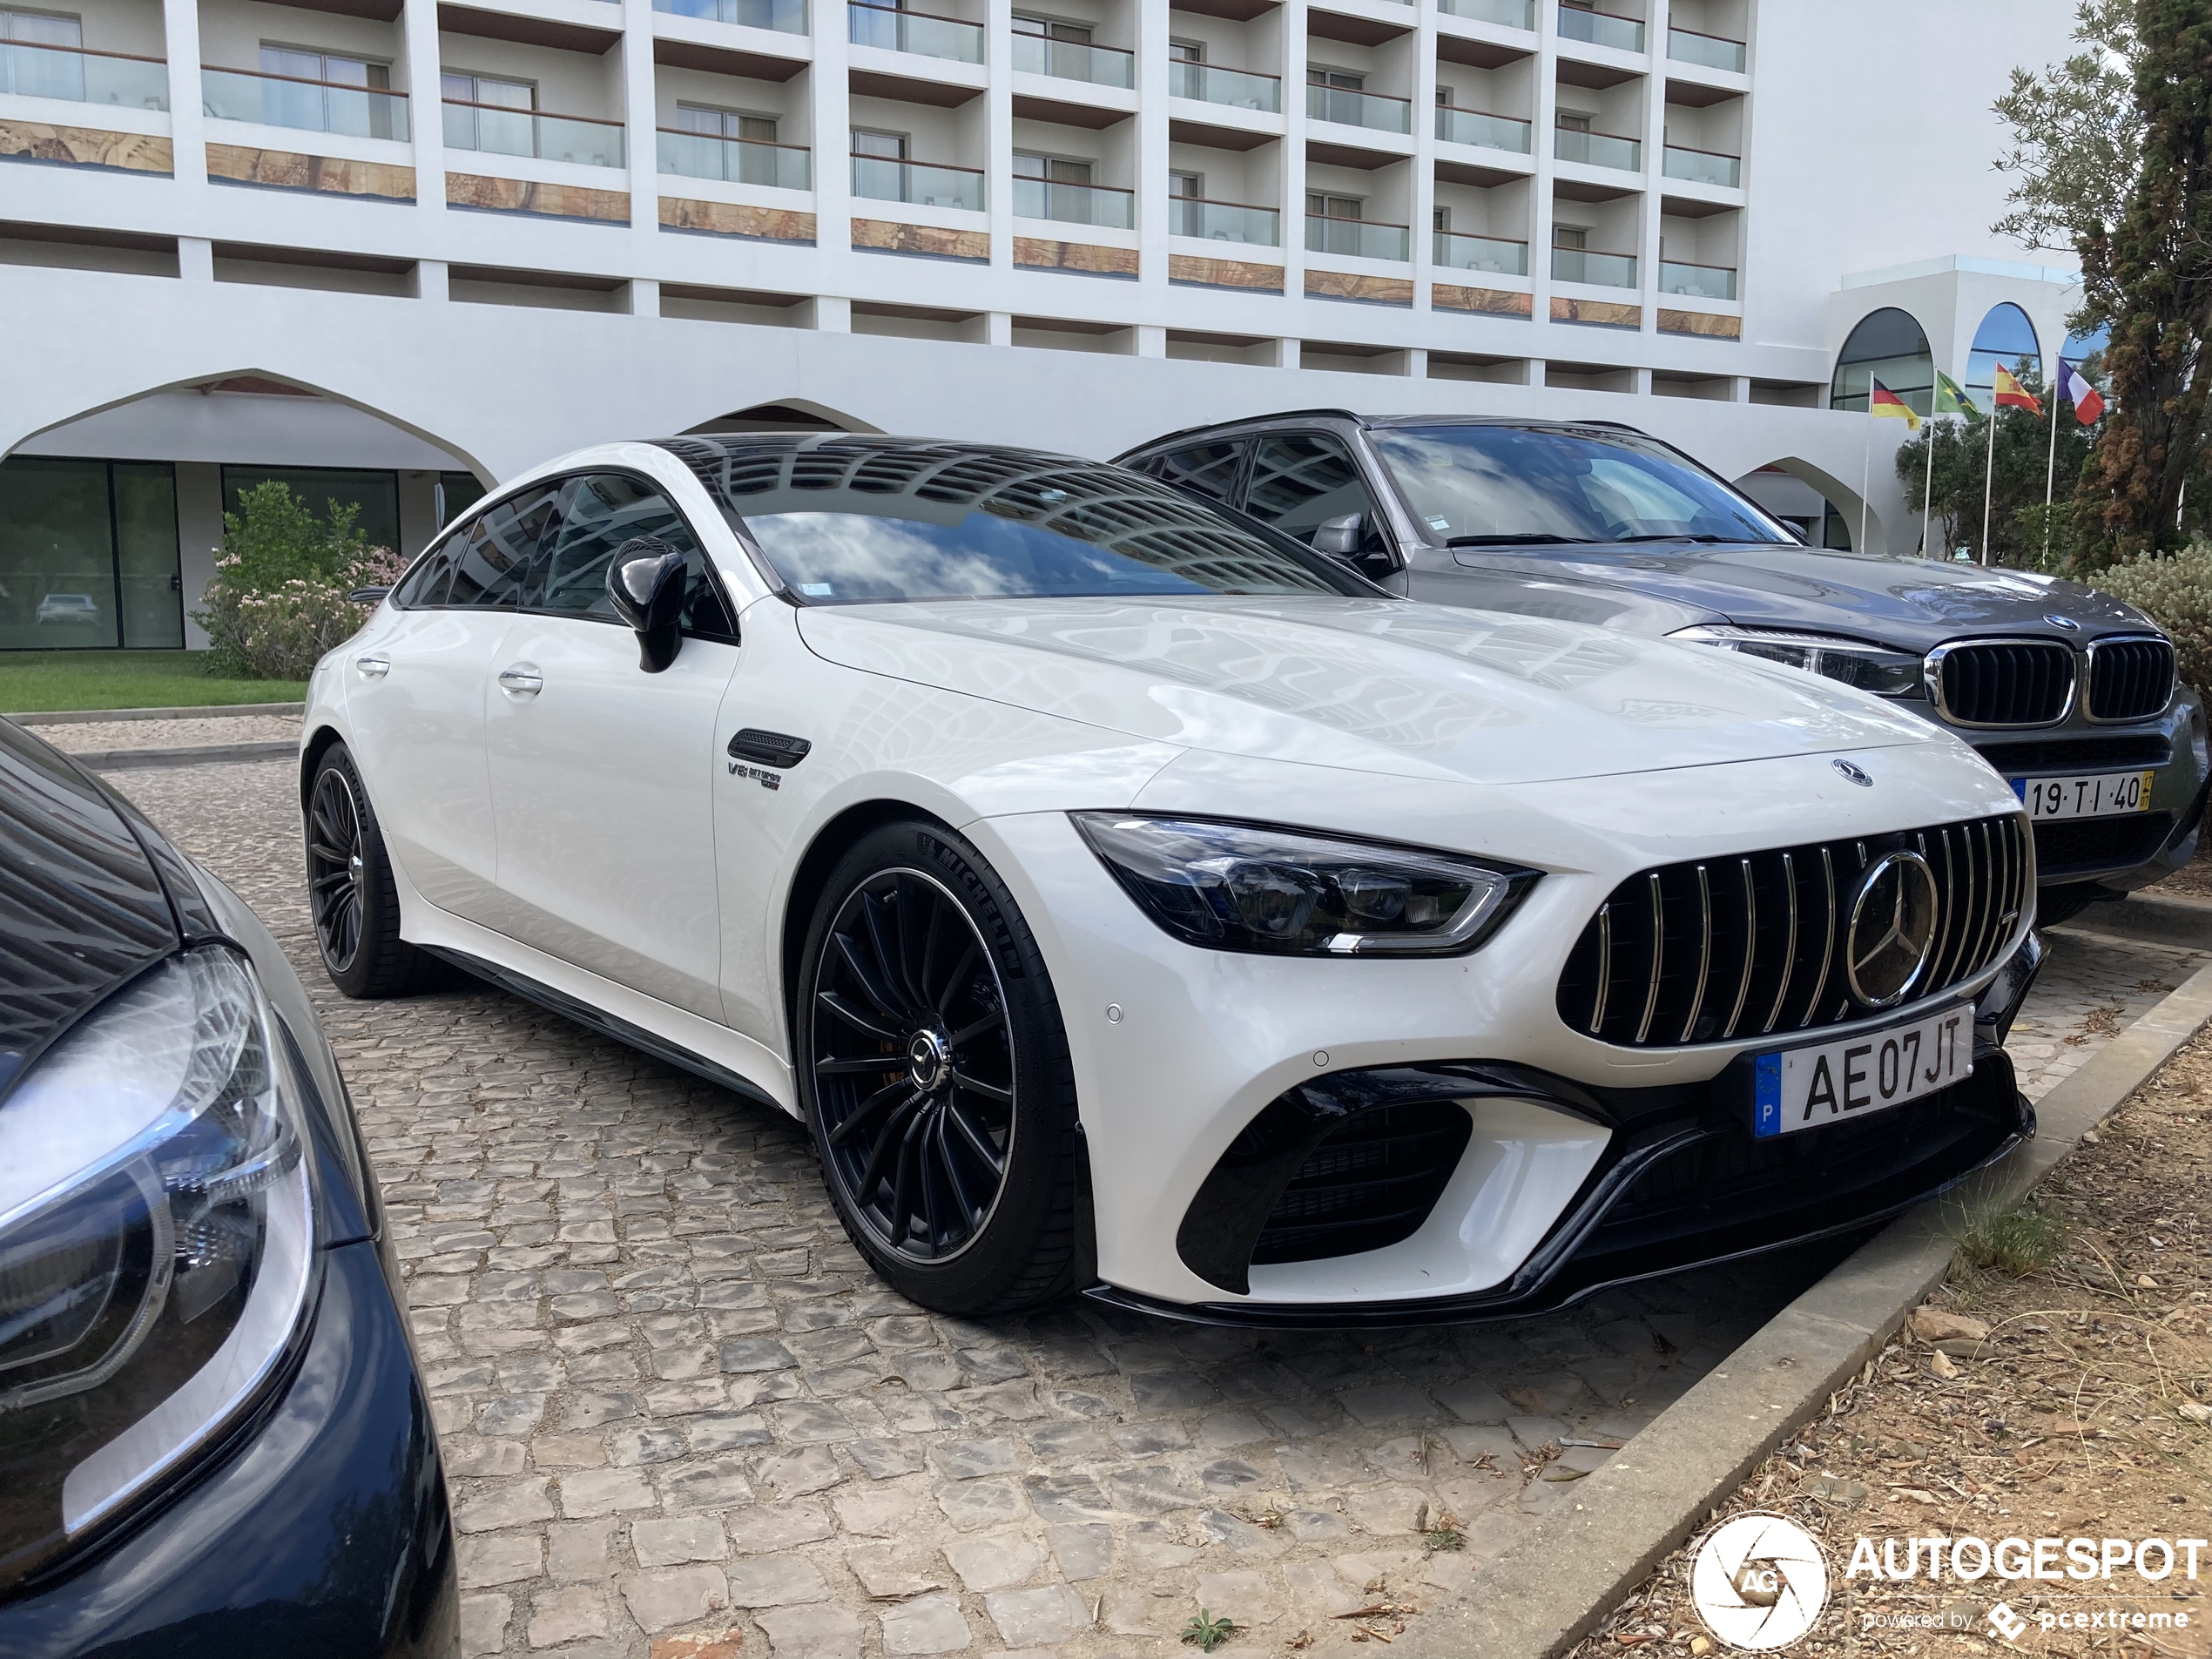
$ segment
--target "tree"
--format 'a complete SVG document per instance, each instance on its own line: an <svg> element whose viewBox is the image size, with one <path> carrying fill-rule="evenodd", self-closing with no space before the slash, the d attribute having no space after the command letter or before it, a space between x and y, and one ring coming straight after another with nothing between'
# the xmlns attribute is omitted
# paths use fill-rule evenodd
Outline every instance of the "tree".
<svg viewBox="0 0 2212 1659"><path fill-rule="evenodd" d="M2107 395L2113 407L2074 490L2085 564L2171 549L2185 539L2183 505L2193 475L2202 499L2207 474L2208 342L2212 342L2212 0L2080 0L2074 37L2085 50L2039 76L2015 70L2010 91L1994 106L2013 128L2015 145L1998 165L2018 176L2010 212L1994 228L2037 247L2070 247L2082 260L2084 301L2070 323L2080 333L2109 326Z"/></svg>
<svg viewBox="0 0 2212 1659"><path fill-rule="evenodd" d="M2013 407L1995 410L1994 469L1992 474L1990 415L1937 418L1924 422L1921 431L1899 448L1896 460L1897 475L1909 504L1917 508L1926 492L1936 528L1930 536L1930 556L1941 557L1963 546L1981 560L1985 475L1990 476L1989 562L2028 569L2040 566L2043 543L2040 516L2051 458L2050 400L2032 360L2021 359L2013 371L2024 387L2044 402L2045 418ZM2061 496L2092 451L2092 429L2080 427L2067 410L2060 418L2055 475ZM2038 518L2032 528L2019 517L2026 509L2037 509ZM1932 492L1926 471L1932 445L1935 459Z"/></svg>

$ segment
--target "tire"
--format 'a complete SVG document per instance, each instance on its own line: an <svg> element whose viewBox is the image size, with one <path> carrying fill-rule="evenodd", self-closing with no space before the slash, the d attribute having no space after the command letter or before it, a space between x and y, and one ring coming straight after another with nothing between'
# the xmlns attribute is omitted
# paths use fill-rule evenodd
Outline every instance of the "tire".
<svg viewBox="0 0 2212 1659"><path fill-rule="evenodd" d="M1082 1187L1076 1087L1062 1022L1042 958L1013 897L978 851L960 837L933 824L901 821L869 832L833 867L808 929L794 1006L799 1090L826 1182L846 1234L882 1278L910 1299L938 1312L970 1316L1008 1313L1055 1301L1081 1287L1094 1256Z"/></svg>
<svg viewBox="0 0 2212 1659"><path fill-rule="evenodd" d="M2037 910L2034 925L2038 928L2063 924L2077 916L2093 903L2114 900L2122 896L2088 881L2040 888L2037 894Z"/></svg>
<svg viewBox="0 0 2212 1659"><path fill-rule="evenodd" d="M442 963L401 939L399 900L388 854L374 808L346 745L339 742L322 752L307 790L304 833L309 905L322 963L334 986L350 999L382 999L435 988L450 977Z"/></svg>

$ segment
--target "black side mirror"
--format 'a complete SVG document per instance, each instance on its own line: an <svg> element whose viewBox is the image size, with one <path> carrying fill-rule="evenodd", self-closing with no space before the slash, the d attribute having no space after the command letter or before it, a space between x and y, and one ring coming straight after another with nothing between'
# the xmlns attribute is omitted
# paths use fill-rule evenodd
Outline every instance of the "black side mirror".
<svg viewBox="0 0 2212 1659"><path fill-rule="evenodd" d="M686 561L684 554L667 542L651 537L635 537L624 543L616 551L608 567L607 585L616 612L638 636L641 671L652 674L664 671L675 659L681 644L681 611L686 587Z"/></svg>
<svg viewBox="0 0 2212 1659"><path fill-rule="evenodd" d="M1340 558L1352 556L1358 552L1364 525L1364 516L1357 511L1324 520L1316 527L1311 544L1317 552Z"/></svg>

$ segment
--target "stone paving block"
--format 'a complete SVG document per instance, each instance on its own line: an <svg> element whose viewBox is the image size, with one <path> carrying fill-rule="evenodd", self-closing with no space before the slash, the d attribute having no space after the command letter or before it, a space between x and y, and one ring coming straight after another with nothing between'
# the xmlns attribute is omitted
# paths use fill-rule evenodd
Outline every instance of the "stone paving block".
<svg viewBox="0 0 2212 1659"><path fill-rule="evenodd" d="M1515 1415L1508 1418L1507 1426L1516 1439L1531 1452L1539 1450L1547 1443L1558 1441L1571 1436L1572 1431L1567 1424L1554 1418L1527 1415Z"/></svg>
<svg viewBox="0 0 2212 1659"><path fill-rule="evenodd" d="M1502 1425L1514 1410L1497 1391L1478 1382L1464 1382L1449 1385L1436 1391L1436 1400L1463 1422L1474 1425Z"/></svg>
<svg viewBox="0 0 2212 1659"><path fill-rule="evenodd" d="M610 1574L611 1551L620 1523L613 1518L553 1525L547 1529L548 1573L557 1584L603 1580Z"/></svg>
<svg viewBox="0 0 2212 1659"><path fill-rule="evenodd" d="M969 1591L983 1592L1019 1586L1037 1575L1045 1564L1046 1549L1042 1540L1026 1533L1009 1533L952 1540L944 1546L944 1554Z"/></svg>
<svg viewBox="0 0 2212 1659"><path fill-rule="evenodd" d="M498 1484L472 1494L455 1504L455 1526L460 1533L489 1532L552 1519L555 1513L547 1479L539 1478Z"/></svg>
<svg viewBox="0 0 2212 1659"><path fill-rule="evenodd" d="M463 1590L485 1588L537 1577L543 1568L543 1539L532 1532L469 1535L461 1537L457 1552L460 1582Z"/></svg>
<svg viewBox="0 0 2212 1659"><path fill-rule="evenodd" d="M1416 1530L1415 1522L1425 1507L1433 1514L1435 1507L1422 1489L1403 1485L1347 1494L1345 1500L1346 1512L1362 1530L1372 1534L1411 1534Z"/></svg>
<svg viewBox="0 0 2212 1659"><path fill-rule="evenodd" d="M998 1439L942 1444L928 1448L929 1460L942 1474L957 1481L982 1476L1011 1474L1022 1466L1022 1460L1011 1439Z"/></svg>
<svg viewBox="0 0 2212 1659"><path fill-rule="evenodd" d="M984 1596L985 1606L1001 1638L1010 1647L1056 1645L1091 1627L1090 1608L1076 1591L1065 1584L1056 1584L1035 1589L997 1592Z"/></svg>
<svg viewBox="0 0 2212 1659"><path fill-rule="evenodd" d="M734 1550L741 1555L774 1552L831 1537L837 1529L825 1505L810 1500L784 1503L762 1503L726 1514L722 1518Z"/></svg>
<svg viewBox="0 0 2212 1659"><path fill-rule="evenodd" d="M720 1561L728 1554L729 1543L718 1515L694 1515L667 1519L635 1521L629 1527L632 1550L641 1567L651 1568Z"/></svg>
<svg viewBox="0 0 2212 1659"><path fill-rule="evenodd" d="M496 1594L462 1595L459 1602L460 1651L469 1659L501 1652L505 1645L507 1629L514 1605L509 1595Z"/></svg>
<svg viewBox="0 0 2212 1659"><path fill-rule="evenodd" d="M1198 1574L1196 1595L1197 1606L1214 1616L1231 1617L1240 1628L1273 1624L1282 1615L1284 1594L1272 1574L1258 1570L1239 1569Z"/></svg>
<svg viewBox="0 0 2212 1659"><path fill-rule="evenodd" d="M769 1638L772 1659L860 1659L862 1624L858 1614L839 1605L776 1608L759 1615L758 1622Z"/></svg>
<svg viewBox="0 0 2212 1659"><path fill-rule="evenodd" d="M1203 1410L1221 1404L1219 1389L1204 1376L1190 1372L1140 1373L1130 1379L1133 1398L1139 1411L1164 1412Z"/></svg>
<svg viewBox="0 0 2212 1659"><path fill-rule="evenodd" d="M485 1440L454 1435L442 1438L442 1452L448 1479L510 1476L523 1474L529 1460L529 1448L521 1440Z"/></svg>
<svg viewBox="0 0 2212 1659"><path fill-rule="evenodd" d="M658 1501L649 1479L642 1470L631 1468L583 1469L563 1474L559 1480L559 1497L563 1518L578 1519L656 1507Z"/></svg>
<svg viewBox="0 0 2212 1659"><path fill-rule="evenodd" d="M832 1453L823 1447L811 1446L800 1449L764 1455L753 1465L753 1472L760 1482L780 1497L786 1500L831 1488L846 1478Z"/></svg>
<svg viewBox="0 0 2212 1659"><path fill-rule="evenodd" d="M685 1566L651 1569L623 1575L618 1587L631 1617L649 1635L698 1621L730 1607L730 1584L719 1568L705 1566Z"/></svg>
<svg viewBox="0 0 2212 1659"><path fill-rule="evenodd" d="M1115 1562L1114 1531L1111 1526L1100 1522L1056 1524L1047 1528L1048 1542L1062 1575L1072 1583L1103 1576L1112 1571Z"/></svg>
<svg viewBox="0 0 2212 1659"><path fill-rule="evenodd" d="M880 1618L885 1653L891 1656L926 1656L960 1651L972 1645L973 1634L955 1597L943 1595L925 1595L887 1610Z"/></svg>
<svg viewBox="0 0 2212 1659"><path fill-rule="evenodd" d="M671 1511L708 1509L718 1511L753 1501L754 1493L743 1464L733 1458L661 1467L655 1473L664 1501Z"/></svg>
<svg viewBox="0 0 2212 1659"><path fill-rule="evenodd" d="M1019 1487L1008 1480L994 1478L943 1483L936 1487L934 1495L939 1507L954 1527L969 1532L1026 1516L1029 1509Z"/></svg>
<svg viewBox="0 0 2212 1659"><path fill-rule="evenodd" d="M1335 1397L1346 1412L1363 1426L1373 1428L1421 1421L1440 1415L1435 1403L1420 1391L1403 1385L1387 1385L1345 1390Z"/></svg>
<svg viewBox="0 0 2212 1659"><path fill-rule="evenodd" d="M609 1635L610 1629L605 1605L605 1588L594 1582L540 1592L532 1597L526 1639L532 1649L554 1647L590 1637Z"/></svg>
<svg viewBox="0 0 2212 1659"><path fill-rule="evenodd" d="M846 1561L868 1596L877 1600L901 1600L946 1588L947 1576L935 1563L935 1552L887 1544L858 1546L846 1551Z"/></svg>
<svg viewBox="0 0 2212 1659"><path fill-rule="evenodd" d="M931 1488L921 1480L903 1479L846 1487L830 1501L840 1522L847 1532L866 1536L902 1537L911 1535L931 1505Z"/></svg>

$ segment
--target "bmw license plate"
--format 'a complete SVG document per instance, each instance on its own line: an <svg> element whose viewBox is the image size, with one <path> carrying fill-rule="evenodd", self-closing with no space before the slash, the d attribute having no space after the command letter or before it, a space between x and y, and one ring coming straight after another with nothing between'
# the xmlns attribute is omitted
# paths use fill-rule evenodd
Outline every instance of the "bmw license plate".
<svg viewBox="0 0 2212 1659"><path fill-rule="evenodd" d="M1811 1130L1852 1118L1865 1117L1938 1091L1972 1075L1973 1006L1959 1002L1905 1025L1809 1047L1757 1055L1753 1061L1754 1136L1764 1138Z"/></svg>
<svg viewBox="0 0 2212 1659"><path fill-rule="evenodd" d="M2079 777L2014 778L2008 780L2016 796L2027 806L2033 821L2125 815L2149 809L2155 768Z"/></svg>

